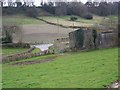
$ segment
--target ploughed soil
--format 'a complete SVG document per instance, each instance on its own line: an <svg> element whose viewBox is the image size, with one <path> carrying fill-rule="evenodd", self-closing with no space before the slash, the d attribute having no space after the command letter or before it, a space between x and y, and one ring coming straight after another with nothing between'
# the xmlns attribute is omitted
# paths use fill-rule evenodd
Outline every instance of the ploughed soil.
<svg viewBox="0 0 120 90"><path fill-rule="evenodd" d="M54 61L57 56L55 56L41 60L34 60L21 62L17 62L12 64L13 65L24 65L37 64L39 63L40 64L47 62L49 62Z"/></svg>

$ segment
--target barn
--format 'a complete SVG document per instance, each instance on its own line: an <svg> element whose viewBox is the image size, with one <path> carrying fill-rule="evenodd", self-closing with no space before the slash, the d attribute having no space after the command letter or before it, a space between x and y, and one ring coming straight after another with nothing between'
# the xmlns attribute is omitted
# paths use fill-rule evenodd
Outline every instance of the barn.
<svg viewBox="0 0 120 90"><path fill-rule="evenodd" d="M117 33L113 30L101 30L101 31L93 29L81 28L77 30L69 33L69 37L70 41L69 43L70 45L70 49L73 50L80 50L87 49L102 48L107 48L117 46L117 41L118 43L117 38Z"/></svg>

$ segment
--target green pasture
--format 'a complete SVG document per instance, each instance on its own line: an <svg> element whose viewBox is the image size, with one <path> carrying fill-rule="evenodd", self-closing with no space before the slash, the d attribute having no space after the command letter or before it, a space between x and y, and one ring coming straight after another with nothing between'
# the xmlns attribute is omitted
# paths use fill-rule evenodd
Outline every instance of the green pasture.
<svg viewBox="0 0 120 90"><path fill-rule="evenodd" d="M2 48L2 55L7 55L5 56L16 54L21 53L28 50L30 48L12 48L8 47L10 48Z"/></svg>
<svg viewBox="0 0 120 90"><path fill-rule="evenodd" d="M3 16L2 20L3 18L3 23L8 24L12 24L10 23L15 24L19 24L17 25L21 24L19 25L30 24L39 24L43 23L43 22L34 18L29 17L22 15L10 15L8 16Z"/></svg>
<svg viewBox="0 0 120 90"><path fill-rule="evenodd" d="M103 88L110 84L118 79L118 48L110 48L112 49L97 50L85 52L78 52L66 53L58 55L57 56L54 60L54 61L42 63L33 64L25 65L12 65L17 62L15 62L7 63L2 65L3 71L2 79L4 80L2 82L3 88L62 88ZM48 56L44 56L28 59L25 60L26 61L33 60L44 60L44 59L52 57L52 55L46 55ZM23 59L21 62L25 62L24 61Z"/></svg>

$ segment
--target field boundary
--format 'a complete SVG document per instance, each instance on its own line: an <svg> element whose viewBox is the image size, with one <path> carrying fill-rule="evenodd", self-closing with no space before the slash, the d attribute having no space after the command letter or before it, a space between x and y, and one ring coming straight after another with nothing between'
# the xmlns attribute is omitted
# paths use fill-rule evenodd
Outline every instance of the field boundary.
<svg viewBox="0 0 120 90"><path fill-rule="evenodd" d="M35 18L42 21L48 24L59 26L65 28L85 28L87 27L78 26L68 26L56 23L50 22L46 20L39 18ZM89 27L86 28L91 28L93 26Z"/></svg>
<svg viewBox="0 0 120 90"><path fill-rule="evenodd" d="M28 50L24 52L12 55L7 56L3 56L2 58L2 62L5 63L13 61L19 61L17 60L27 59L33 57L39 56L42 55L42 52L40 55L40 51L39 53L33 53L31 52L37 48L33 47Z"/></svg>

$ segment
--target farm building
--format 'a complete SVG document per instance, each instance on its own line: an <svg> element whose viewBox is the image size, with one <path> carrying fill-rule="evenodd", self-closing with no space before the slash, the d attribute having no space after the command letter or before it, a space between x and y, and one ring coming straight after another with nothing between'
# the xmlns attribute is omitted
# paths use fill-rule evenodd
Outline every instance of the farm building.
<svg viewBox="0 0 120 90"><path fill-rule="evenodd" d="M71 50L86 49L100 48L104 48L113 47L117 45L117 33L114 31L100 31L89 29L88 29L83 28L79 29L75 31L69 33L70 43L69 41L70 47Z"/></svg>

